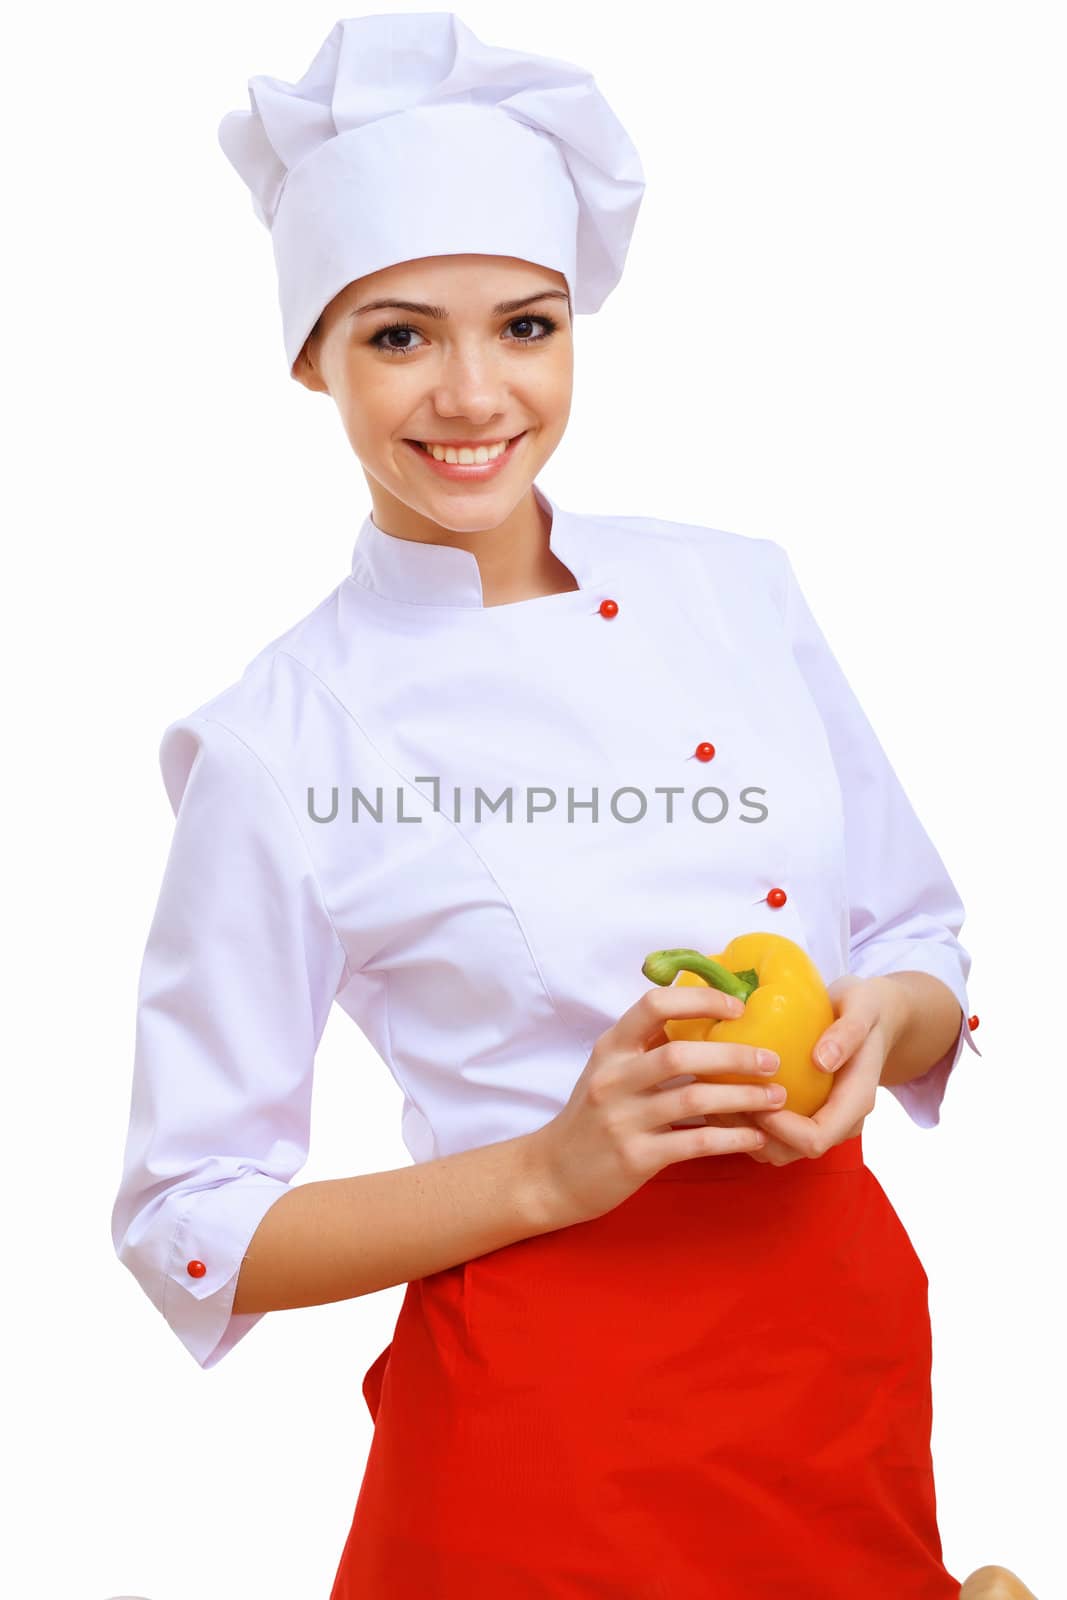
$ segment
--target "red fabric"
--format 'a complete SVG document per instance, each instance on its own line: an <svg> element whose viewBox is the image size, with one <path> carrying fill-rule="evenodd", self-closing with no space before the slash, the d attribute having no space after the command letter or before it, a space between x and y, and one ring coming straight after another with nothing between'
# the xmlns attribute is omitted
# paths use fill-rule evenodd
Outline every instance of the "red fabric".
<svg viewBox="0 0 1067 1600"><path fill-rule="evenodd" d="M703 1600L901 1600L958 1600L960 1583L943 1566L931 1458L931 1340L925 1271L896 1212L864 1160L860 1136L821 1157L775 1168L741 1154L673 1163L603 1217L510 1245L408 1285L391 1342L367 1371L362 1387L376 1430L330 1600Z"/></svg>

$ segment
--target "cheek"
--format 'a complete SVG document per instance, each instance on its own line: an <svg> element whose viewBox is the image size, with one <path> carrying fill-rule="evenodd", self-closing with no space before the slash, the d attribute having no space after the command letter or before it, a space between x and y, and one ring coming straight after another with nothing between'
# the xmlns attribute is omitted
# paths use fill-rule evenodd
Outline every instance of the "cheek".
<svg viewBox="0 0 1067 1600"><path fill-rule="evenodd" d="M353 449L362 457L380 455L393 445L405 414L398 406L395 394L391 396L380 383L352 382L343 384L335 393L335 399L346 435Z"/></svg>
<svg viewBox="0 0 1067 1600"><path fill-rule="evenodd" d="M342 419L346 436L353 451L362 461L374 458L375 450L372 431L368 428L366 416L359 409L347 410L342 411Z"/></svg>
<svg viewBox="0 0 1067 1600"><path fill-rule="evenodd" d="M564 369L555 369L539 374L536 383L528 389L526 399L532 413L538 416L545 431L562 433L569 417L572 398L572 387L569 361Z"/></svg>

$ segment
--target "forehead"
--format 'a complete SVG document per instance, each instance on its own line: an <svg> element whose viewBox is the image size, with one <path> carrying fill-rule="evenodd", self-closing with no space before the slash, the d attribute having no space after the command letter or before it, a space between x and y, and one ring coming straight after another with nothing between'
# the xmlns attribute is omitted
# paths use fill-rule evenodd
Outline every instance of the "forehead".
<svg viewBox="0 0 1067 1600"><path fill-rule="evenodd" d="M429 300L474 306L492 300L549 289L567 291L566 278L556 270L519 258L471 253L424 257L393 264L355 280L342 292L348 304L394 294L402 298Z"/></svg>

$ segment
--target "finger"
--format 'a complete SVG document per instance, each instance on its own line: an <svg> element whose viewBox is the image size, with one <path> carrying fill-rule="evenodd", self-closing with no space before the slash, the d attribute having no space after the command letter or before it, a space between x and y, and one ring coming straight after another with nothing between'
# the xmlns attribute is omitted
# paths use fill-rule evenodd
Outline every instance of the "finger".
<svg viewBox="0 0 1067 1600"><path fill-rule="evenodd" d="M611 1047L625 1053L630 1053L664 1043L668 1039L662 1025L666 1020L694 1021L704 1017L715 1020L739 1017L745 1013L742 1002L709 985L672 984L667 986L653 985L630 1007L620 1017L608 1032Z"/></svg>
<svg viewBox="0 0 1067 1600"><path fill-rule="evenodd" d="M767 1135L767 1143L763 1149L773 1154L783 1151L792 1152L787 1156L789 1160L802 1158L817 1159L835 1144L843 1143L861 1133L868 1111L837 1137L832 1137L826 1133L817 1131L791 1141L787 1144L783 1142L785 1135L779 1123L775 1139L773 1129L775 1120L790 1113L753 1111L749 1114ZM814 1117L799 1120L815 1124L817 1130L823 1128Z"/></svg>
<svg viewBox="0 0 1067 1600"><path fill-rule="evenodd" d="M764 1158L768 1163L777 1166L783 1166L804 1159L803 1153L775 1138L764 1129L766 1141L762 1153Z"/></svg>
<svg viewBox="0 0 1067 1600"><path fill-rule="evenodd" d="M720 1073L743 1074L755 1083L769 1083L780 1066L780 1058L777 1053L755 1045L731 1041L675 1039L631 1056L625 1073L636 1088L649 1085L676 1087L676 1080L701 1078L712 1085Z"/></svg>
<svg viewBox="0 0 1067 1600"><path fill-rule="evenodd" d="M764 1130L801 1150L811 1159L817 1159L835 1145L854 1135L857 1122L862 1123L873 1108L872 1097L881 1063L881 1046L877 1038L868 1037L845 1066L836 1075L827 1101L810 1117L799 1116L789 1111L753 1112L752 1116Z"/></svg>
<svg viewBox="0 0 1067 1600"><path fill-rule="evenodd" d="M699 1084L695 1080L680 1086L637 1092L642 1103L641 1120L651 1130L685 1117L707 1115L703 1108L710 1103L726 1110L735 1108L739 1111L766 1108L775 1102L771 1097L782 1093L779 1087L765 1084L715 1085ZM711 1088L715 1089L715 1095L708 1094Z"/></svg>
<svg viewBox="0 0 1067 1600"><path fill-rule="evenodd" d="M830 1095L825 1103L810 1119L824 1150L847 1139L858 1120L862 1122L873 1109L876 1090L884 1057L882 1037L880 1033L867 1037L843 1068L836 1073Z"/></svg>
<svg viewBox="0 0 1067 1600"><path fill-rule="evenodd" d="M868 1009L857 1005L845 1015L838 1017L823 1033L813 1048L812 1059L818 1069L827 1072L834 1072L849 1060L867 1037L878 1016L877 1010L872 1006Z"/></svg>
<svg viewBox="0 0 1067 1600"><path fill-rule="evenodd" d="M722 1125L732 1127L743 1125L743 1120L739 1113L705 1113L704 1118L705 1123L710 1126ZM766 1151L767 1145L773 1142L769 1135L765 1135L766 1143L762 1148L745 1151L753 1160L762 1161L767 1161Z"/></svg>
<svg viewBox="0 0 1067 1600"><path fill-rule="evenodd" d="M819 1129L813 1126L813 1118L785 1110L763 1112L756 1110L751 1113L752 1117L768 1135L783 1143L787 1148L813 1159L824 1152L818 1148L822 1136Z"/></svg>
<svg viewBox="0 0 1067 1600"><path fill-rule="evenodd" d="M760 1149L745 1151L753 1160L768 1164L785 1165L792 1161L802 1159L801 1153L791 1148L775 1138L764 1130L767 1143ZM746 1123L751 1124L750 1116L737 1113L706 1114L705 1120L711 1124L725 1122L732 1127Z"/></svg>

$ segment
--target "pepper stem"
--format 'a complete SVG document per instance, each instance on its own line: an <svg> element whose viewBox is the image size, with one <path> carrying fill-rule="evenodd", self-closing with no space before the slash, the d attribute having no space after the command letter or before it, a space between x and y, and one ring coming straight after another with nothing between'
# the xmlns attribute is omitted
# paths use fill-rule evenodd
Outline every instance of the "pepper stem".
<svg viewBox="0 0 1067 1600"><path fill-rule="evenodd" d="M642 966L642 973L653 982L662 986L670 985L680 970L687 970L704 979L710 986L745 1001L758 986L758 974L750 968L740 972L731 972L721 964L693 949L681 948L656 951L647 956Z"/></svg>

